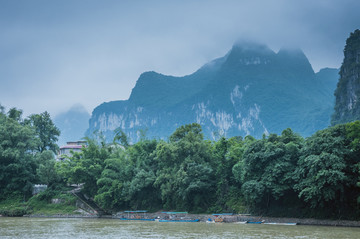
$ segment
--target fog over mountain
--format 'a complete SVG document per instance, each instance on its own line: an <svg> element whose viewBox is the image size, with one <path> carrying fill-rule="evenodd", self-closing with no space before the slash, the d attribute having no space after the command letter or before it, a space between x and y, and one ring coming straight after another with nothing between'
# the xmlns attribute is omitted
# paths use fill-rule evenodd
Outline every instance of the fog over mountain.
<svg viewBox="0 0 360 239"><path fill-rule="evenodd" d="M109 140L113 137L113 131L118 128L122 129L134 143L139 139L141 132L146 132L147 137L161 138L165 139L179 126L195 122L201 124L206 138L213 139L222 135L227 137L252 135L259 138L264 134L279 133L286 128L290 128L304 136L308 136L320 129L326 128L329 124L334 105L334 92L338 78L338 70L327 68L315 73L309 61L301 49L283 48L276 53L265 45L261 44L241 41L235 44L225 56L211 61L192 74L182 77L169 76L151 71L141 74L128 100L107 102L102 104L94 109L90 122L90 126L87 133L90 134L96 130L105 133Z"/></svg>
<svg viewBox="0 0 360 239"><path fill-rule="evenodd" d="M68 111L58 114L54 119L54 124L61 130L61 135L59 136L58 145L62 146L66 144L66 142L71 141L77 141L83 139L85 136L85 132L88 127L88 123L90 115L83 106L78 104L71 107Z"/></svg>
<svg viewBox="0 0 360 239"><path fill-rule="evenodd" d="M24 116L48 111L53 117L69 109L76 103L82 104L89 113L97 106L103 102L128 99L140 74L147 71L156 71L166 75L183 76L194 72L207 62L225 55L231 45L239 39L257 40L266 44L276 52L283 46L296 46L302 49L310 61L315 72L325 67L339 68L343 58L344 41L354 29L358 28L360 20L360 1L356 0L309 0L297 1L279 0L271 1L263 0L189 1L167 1L163 0L147 1L121 1L113 0L99 1L95 0L77 1L18 0L14 1L0 1L0 29L1 33L0 48L0 103L8 109L14 107L24 110Z"/></svg>

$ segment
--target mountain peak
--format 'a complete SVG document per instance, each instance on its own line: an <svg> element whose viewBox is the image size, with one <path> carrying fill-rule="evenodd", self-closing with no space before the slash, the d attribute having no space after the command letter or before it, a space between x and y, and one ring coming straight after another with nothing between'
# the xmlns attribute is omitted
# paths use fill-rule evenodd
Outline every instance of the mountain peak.
<svg viewBox="0 0 360 239"><path fill-rule="evenodd" d="M244 67L252 65L255 66L271 63L271 59L277 54L266 45L257 43L255 42L239 41L234 44L232 48L225 57L226 57L226 61L225 65L228 67Z"/></svg>
<svg viewBox="0 0 360 239"><path fill-rule="evenodd" d="M280 56L283 55L283 56L298 57L303 58L307 58L302 50L303 49L301 49L297 47L282 47L277 54Z"/></svg>
<svg viewBox="0 0 360 239"><path fill-rule="evenodd" d="M241 40L242 41L237 41L233 46L230 52L243 53L263 53L270 54L274 53L267 45L255 42L253 42Z"/></svg>
<svg viewBox="0 0 360 239"><path fill-rule="evenodd" d="M314 74L314 72L310 63L308 59L304 53L300 48L294 47L282 47L277 54L277 57L283 67L288 68L295 69L299 67L300 66L302 66L302 74Z"/></svg>

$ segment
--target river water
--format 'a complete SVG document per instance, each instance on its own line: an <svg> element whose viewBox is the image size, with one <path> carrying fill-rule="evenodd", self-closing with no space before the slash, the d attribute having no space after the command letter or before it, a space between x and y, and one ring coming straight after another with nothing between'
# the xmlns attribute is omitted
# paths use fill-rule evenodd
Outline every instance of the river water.
<svg viewBox="0 0 360 239"><path fill-rule="evenodd" d="M336 227L314 226L306 226L298 225L294 226L280 225L260 225L238 224L222 223L224 224L209 224L201 222L193 223L163 222L123 221L112 219L47 218L12 218L0 217L0 238L59 238L63 239L70 238L99 238L103 239L112 238L274 238L278 239L297 238L305 239L328 238L341 239L346 238L351 239L360 238L360 228Z"/></svg>

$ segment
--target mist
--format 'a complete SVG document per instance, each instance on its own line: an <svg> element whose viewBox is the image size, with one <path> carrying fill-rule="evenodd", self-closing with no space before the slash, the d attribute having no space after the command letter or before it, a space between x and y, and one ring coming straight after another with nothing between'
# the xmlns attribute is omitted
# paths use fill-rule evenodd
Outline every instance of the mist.
<svg viewBox="0 0 360 239"><path fill-rule="evenodd" d="M128 99L141 73L149 70L170 75L181 76L190 74L211 60L225 55L240 38L265 44L276 52L282 47L297 47L303 50L316 72L325 67L340 68L342 60L345 42L350 33L359 28L360 16L360 2L353 0L288 1L284 0L270 1L263 0L253 1L117 1L113 0L101 1L55 1L37 0L29 1L0 1L0 28L2 35L0 42L0 104L7 108L16 107L24 110L24 115L49 111L52 116L71 108L75 104L82 104L89 113L98 105L107 101Z"/></svg>

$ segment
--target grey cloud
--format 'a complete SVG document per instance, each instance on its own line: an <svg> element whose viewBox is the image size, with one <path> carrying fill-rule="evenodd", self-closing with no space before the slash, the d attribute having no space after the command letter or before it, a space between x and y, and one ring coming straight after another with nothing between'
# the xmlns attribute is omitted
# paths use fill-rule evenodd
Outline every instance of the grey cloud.
<svg viewBox="0 0 360 239"><path fill-rule="evenodd" d="M92 0L82 1L56 1L35 0L31 1L0 1L0 29L3 34L0 43L0 102L9 108L13 106L24 109L25 113L37 113L47 110L54 114L69 108L76 103L81 103L90 111L99 104L105 101L127 99L139 76L143 71L154 70L165 74L184 75L192 73L208 61L224 55L238 39L253 39L258 42L266 44L275 51L286 45L293 45L302 48L316 71L324 67L340 67L345 41L351 31L358 29L360 1L351 0L317 1L260 0L254 1L122 1L109 0L100 2Z"/></svg>

